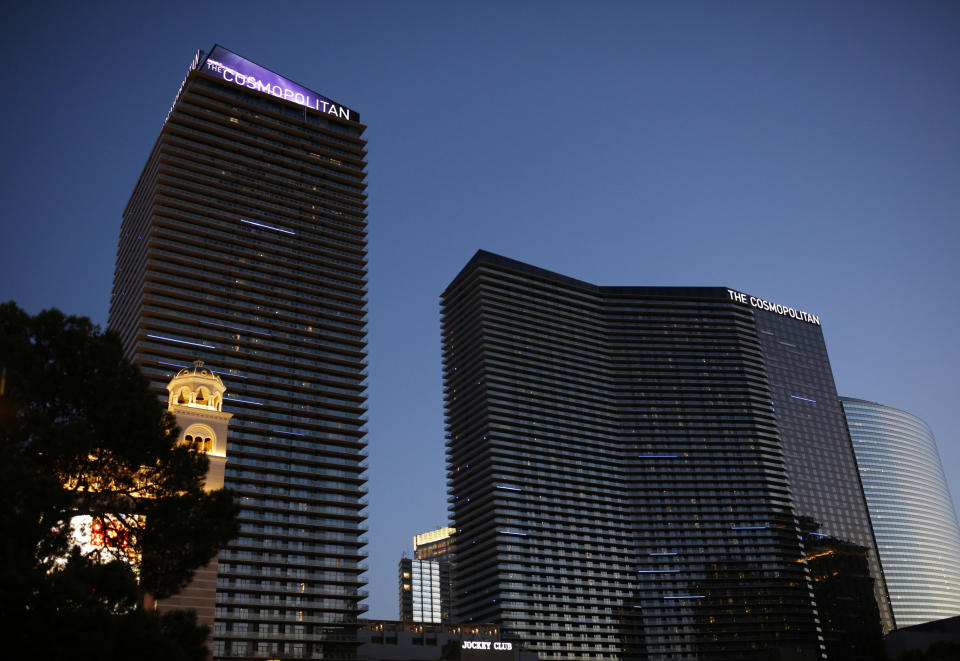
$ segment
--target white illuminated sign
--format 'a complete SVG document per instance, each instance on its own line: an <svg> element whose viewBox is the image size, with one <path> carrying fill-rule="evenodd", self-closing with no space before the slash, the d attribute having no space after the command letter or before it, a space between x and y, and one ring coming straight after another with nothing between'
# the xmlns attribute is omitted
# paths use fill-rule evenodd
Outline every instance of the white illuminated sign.
<svg viewBox="0 0 960 661"><path fill-rule="evenodd" d="M347 120L360 121L357 113L283 77L219 46L215 46L202 65L204 71L231 83L293 102Z"/></svg>
<svg viewBox="0 0 960 661"><path fill-rule="evenodd" d="M512 643L508 642L492 641L462 641L462 649L477 650L497 650L508 651L512 650Z"/></svg>
<svg viewBox="0 0 960 661"><path fill-rule="evenodd" d="M739 303L750 305L752 307L776 313L781 315L808 322L816 325L820 325L820 320L818 316L791 307L785 306L729 289L727 291L730 299Z"/></svg>

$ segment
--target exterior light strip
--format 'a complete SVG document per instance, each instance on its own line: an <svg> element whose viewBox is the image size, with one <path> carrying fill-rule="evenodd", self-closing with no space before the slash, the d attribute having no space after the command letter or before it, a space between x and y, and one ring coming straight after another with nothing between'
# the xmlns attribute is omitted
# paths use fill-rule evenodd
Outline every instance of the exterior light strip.
<svg viewBox="0 0 960 661"><path fill-rule="evenodd" d="M262 406L263 403L254 401L224 396L224 400L239 402L258 406Z"/></svg>
<svg viewBox="0 0 960 661"><path fill-rule="evenodd" d="M809 398L799 396L790 394L790 397L796 399L809 402L816 403L817 400Z"/></svg>
<svg viewBox="0 0 960 661"><path fill-rule="evenodd" d="M767 529L767 526L732 526L731 529L734 530L763 530Z"/></svg>
<svg viewBox="0 0 960 661"><path fill-rule="evenodd" d="M234 378L247 379L248 377L236 374L214 370L209 370L215 374L218 374ZM186 366L179 364L171 363L163 361L157 361L158 364L168 366L174 367L185 370ZM229 397L224 399L230 399ZM240 399L235 401L241 401Z"/></svg>
<svg viewBox="0 0 960 661"><path fill-rule="evenodd" d="M150 338L168 341L176 343L184 344L206 348L210 349L214 349L217 347L209 345L186 341L150 334L146 336Z"/></svg>
<svg viewBox="0 0 960 661"><path fill-rule="evenodd" d="M216 323L208 320L200 320L200 323L215 326L232 330L236 330L250 333L263 335L270 336L270 333L265 331L255 330L232 326L221 324Z"/></svg>
<svg viewBox="0 0 960 661"><path fill-rule="evenodd" d="M640 573L678 573L681 571L678 569L674 569L670 570L636 570Z"/></svg>
<svg viewBox="0 0 960 661"><path fill-rule="evenodd" d="M239 222L243 223L256 226L275 231L280 232L291 235L295 235L296 233L292 231L279 228L257 222L241 218Z"/></svg>
<svg viewBox="0 0 960 661"><path fill-rule="evenodd" d="M300 436L307 436L306 434L276 429L270 431L277 433L293 435Z"/></svg>
<svg viewBox="0 0 960 661"><path fill-rule="evenodd" d="M211 370L212 372L233 378L248 379L248 377L239 374L233 373L214 370Z"/></svg>
<svg viewBox="0 0 960 661"><path fill-rule="evenodd" d="M524 491L521 488L513 487L502 485L495 485L495 488L500 489L520 492Z"/></svg>
<svg viewBox="0 0 960 661"><path fill-rule="evenodd" d="M522 536L527 536L527 533L514 532L508 531L498 531L499 534L504 534Z"/></svg>
<svg viewBox="0 0 960 661"><path fill-rule="evenodd" d="M683 595L679 596L664 596L663 598L664 600L687 599L698 599L705 598L707 595Z"/></svg>
<svg viewBox="0 0 960 661"><path fill-rule="evenodd" d="M678 552L653 552L648 554L650 556L674 556L678 555Z"/></svg>
<svg viewBox="0 0 960 661"><path fill-rule="evenodd" d="M163 365L180 368L181 369L185 369L186 367L187 366L161 361L157 361L158 364Z"/></svg>

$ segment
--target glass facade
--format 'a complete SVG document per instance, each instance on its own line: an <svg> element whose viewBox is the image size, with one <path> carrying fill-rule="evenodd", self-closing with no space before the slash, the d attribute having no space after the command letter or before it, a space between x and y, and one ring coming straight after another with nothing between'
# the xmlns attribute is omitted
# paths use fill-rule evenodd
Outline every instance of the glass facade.
<svg viewBox="0 0 960 661"><path fill-rule="evenodd" d="M215 658L242 657L356 659L356 632L362 607L365 536L366 242L364 126L219 78L193 66L187 77L124 212L108 325L120 334L127 353L151 380L158 393L178 370L198 358L216 367L228 390L223 409L233 413L225 479L241 506L240 535L219 554L213 648Z"/></svg>
<svg viewBox="0 0 960 661"><path fill-rule="evenodd" d="M429 559L449 561L451 558L454 528L444 526L421 534L415 535L413 539L414 557L418 559Z"/></svg>
<svg viewBox="0 0 960 661"><path fill-rule="evenodd" d="M840 410L792 415L779 406L780 390L799 391L806 372L773 373L778 354L764 343L780 320L733 300L723 288L598 287L480 251L442 295L448 477L456 562L454 576L458 620L501 623L503 634L536 651L542 659L752 659L763 653L801 659L873 657L882 635L869 564L873 541L848 534L836 509L820 510L814 523L795 502L792 481L818 472L785 452L791 422L802 419L817 427L822 446L852 453ZM820 619L836 598L852 596L867 603L867 632L852 632L850 621ZM807 326L819 345L805 360L832 379L818 324L784 317L784 323ZM833 491L833 481L858 483L852 462L821 478L819 489ZM843 558L843 565L825 566L826 556ZM829 649L846 634L848 648ZM862 495L858 522L867 521Z"/></svg>
<svg viewBox="0 0 960 661"><path fill-rule="evenodd" d="M402 558L399 565L400 577L400 620L416 623L449 623L449 613L444 618L443 603L444 582L449 583L449 564L438 561Z"/></svg>
<svg viewBox="0 0 960 661"><path fill-rule="evenodd" d="M896 622L898 628L960 615L960 531L932 431L926 423L910 413L872 402L843 396L841 400L852 440Z"/></svg>
<svg viewBox="0 0 960 661"><path fill-rule="evenodd" d="M454 595L452 583L452 557L454 528L445 526L416 535L413 537L414 561L429 560L435 563L438 574L438 582L434 588L439 596L439 620L435 621L446 624L453 622L453 609ZM408 621L426 621L413 619L413 602L403 589L404 580L401 574L401 596L400 613L401 619ZM405 558L400 562L409 563Z"/></svg>
<svg viewBox="0 0 960 661"><path fill-rule="evenodd" d="M796 511L807 546L845 557L847 572L875 578L858 598L851 598L856 586L848 585L839 594L822 579L815 581L819 617L824 624L824 635L829 658L874 658L881 653L872 649L878 634L874 629L878 614L884 632L892 630L894 624L865 499L858 476L857 465L836 387L820 325L801 322L767 310L753 309L756 321ZM854 570L852 558L859 553L867 566ZM828 549L824 546L827 542L835 544Z"/></svg>

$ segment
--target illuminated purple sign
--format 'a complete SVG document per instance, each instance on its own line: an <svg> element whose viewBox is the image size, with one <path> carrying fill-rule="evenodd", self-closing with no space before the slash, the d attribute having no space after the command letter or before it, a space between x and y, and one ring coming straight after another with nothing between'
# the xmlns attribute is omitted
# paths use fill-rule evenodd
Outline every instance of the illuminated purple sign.
<svg viewBox="0 0 960 661"><path fill-rule="evenodd" d="M199 69L231 83L293 102L345 120L359 121L358 113L251 62L220 46L215 46Z"/></svg>

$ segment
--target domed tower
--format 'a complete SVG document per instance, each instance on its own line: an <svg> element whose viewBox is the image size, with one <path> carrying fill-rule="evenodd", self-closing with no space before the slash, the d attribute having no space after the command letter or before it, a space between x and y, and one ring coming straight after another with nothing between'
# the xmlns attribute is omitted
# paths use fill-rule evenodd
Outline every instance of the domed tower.
<svg viewBox="0 0 960 661"><path fill-rule="evenodd" d="M181 370L168 384L168 410L173 413L181 430L180 442L209 455L210 465L205 483L206 490L223 488L226 457L228 423L233 414L222 412L223 396L226 390L221 378L205 367L203 361L197 360L192 367Z"/></svg>
<svg viewBox="0 0 960 661"><path fill-rule="evenodd" d="M169 392L168 409L175 416L180 432L180 442L197 451L207 453L210 462L204 485L207 491L223 488L224 482L228 425L232 414L222 412L223 396L226 389L219 377L197 360L192 367L181 370L166 386ZM207 625L213 630L216 601L216 580L218 560L215 556L209 564L196 570L192 581L178 593L158 602L151 599L145 600L145 605L162 613L179 609L191 609L196 612L198 623Z"/></svg>

